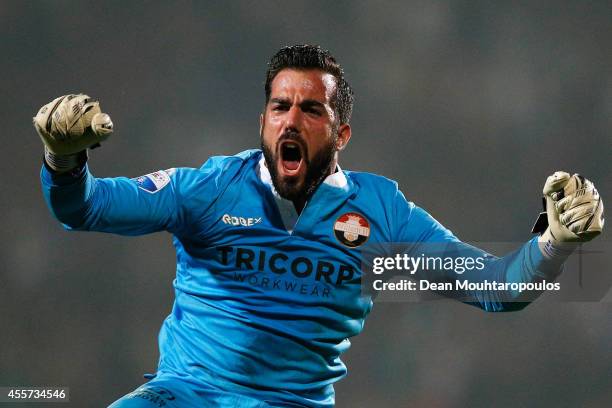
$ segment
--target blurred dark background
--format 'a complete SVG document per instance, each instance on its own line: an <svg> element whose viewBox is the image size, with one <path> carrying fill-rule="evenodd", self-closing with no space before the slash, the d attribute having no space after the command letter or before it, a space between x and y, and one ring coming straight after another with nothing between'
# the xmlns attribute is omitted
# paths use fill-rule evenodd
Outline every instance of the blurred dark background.
<svg viewBox="0 0 612 408"><path fill-rule="evenodd" d="M594 180L606 203L612 203L612 6L609 1L493 2L489 1L331 2L284 2L4 1L0 3L0 119L2 126L0 289L0 385L69 385L74 408L105 406L144 382L141 373L154 371L157 363L157 332L173 301L174 256L168 233L129 238L93 233L65 233L46 210L38 183L42 146L30 123L39 106L64 93L85 92L100 99L103 109L112 115L116 128L113 138L91 154L90 166L97 176L136 176L169 167L198 166L210 155L231 154L258 146L258 117L264 101L263 82L267 59L282 45L316 42L336 55L356 93L352 141L340 160L343 168L376 172L397 180L406 195L467 241L525 241L540 206L541 188L547 176L557 169L579 172ZM376 304L362 335L353 339L353 347L344 357L350 375L337 385L337 407L607 407L612 405L612 306L610 294L601 302L547 302L543 298L516 314L491 314L454 302ZM609 229L599 240L609 245Z"/></svg>

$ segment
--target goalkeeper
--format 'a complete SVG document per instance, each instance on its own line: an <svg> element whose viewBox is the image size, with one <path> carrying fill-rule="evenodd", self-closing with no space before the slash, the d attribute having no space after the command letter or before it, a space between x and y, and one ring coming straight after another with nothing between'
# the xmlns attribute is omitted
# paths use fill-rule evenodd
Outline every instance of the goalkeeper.
<svg viewBox="0 0 612 408"><path fill-rule="evenodd" d="M353 94L336 59L318 46L286 46L271 58L266 75L264 112L260 115L260 150L249 150L230 157L210 157L201 167L160 170L137 178L95 178L87 166L87 149L104 141L114 128L109 116L101 112L98 103L85 95L65 95L42 107L34 119L34 125L46 148L41 175L43 194L53 215L68 229L138 235L164 230L172 233L177 255L174 304L159 333L160 358L157 370L147 383L110 405L114 408L155 407L333 407L335 403L333 384L347 373L340 356L350 346L349 338L360 333L373 301L361 293L362 270L360 252L364 243L402 242L416 243L410 250L418 257L427 243L448 243L457 247L462 256L483 257L486 268L470 273L469 280L528 283L554 280L574 246L598 236L603 226L603 203L592 183L581 176L557 171L544 184L547 224L542 236L531 239L515 252L499 259L462 242L426 212L405 198L396 183L378 175L341 170L337 157L350 141ZM517 291L465 291L460 298L487 311L511 311L526 305ZM445 282L458 278L452 271L426 271L427 280Z"/></svg>

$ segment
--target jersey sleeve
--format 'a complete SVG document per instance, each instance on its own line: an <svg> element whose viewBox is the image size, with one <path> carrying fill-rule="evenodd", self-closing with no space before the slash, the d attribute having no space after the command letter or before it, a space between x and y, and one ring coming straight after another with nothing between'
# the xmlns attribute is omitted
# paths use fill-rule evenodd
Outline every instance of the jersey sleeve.
<svg viewBox="0 0 612 408"><path fill-rule="evenodd" d="M513 252L502 257L498 257L462 241L424 210L405 199L404 195L398 190L396 195L394 212L396 223L393 239L397 242L406 243L405 247L410 256L417 257L479 259L482 269L474 268L460 274L454 269L436 268L418 271L413 277L439 283L449 282L453 283L458 280L466 280L471 283L494 282L503 284L540 282L544 280L553 281L560 273L561 265L544 258L538 246L537 238L532 239ZM465 289L439 293L490 311L511 311L521 309L542 292L510 290L469 290Z"/></svg>
<svg viewBox="0 0 612 408"><path fill-rule="evenodd" d="M200 169L182 168L159 171L133 179L124 177L108 178L97 178L92 175L87 165L69 174L56 174L44 165L41 171L41 180L44 197L50 210L66 229L106 232L124 235L140 235L165 230L178 235L190 225L190 219L199 215L185 205L185 198L197 189L199 200L198 211L205 212L215 199L221 170L215 166L205 166Z"/></svg>

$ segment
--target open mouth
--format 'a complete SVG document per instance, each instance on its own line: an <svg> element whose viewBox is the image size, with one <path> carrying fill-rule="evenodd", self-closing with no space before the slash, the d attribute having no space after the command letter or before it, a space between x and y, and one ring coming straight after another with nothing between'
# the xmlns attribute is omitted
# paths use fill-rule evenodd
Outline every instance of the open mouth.
<svg viewBox="0 0 612 408"><path fill-rule="evenodd" d="M299 143L292 141L286 141L281 143L280 150L280 166L283 172L288 176L293 176L298 174L302 164L303 160L303 153L301 145Z"/></svg>

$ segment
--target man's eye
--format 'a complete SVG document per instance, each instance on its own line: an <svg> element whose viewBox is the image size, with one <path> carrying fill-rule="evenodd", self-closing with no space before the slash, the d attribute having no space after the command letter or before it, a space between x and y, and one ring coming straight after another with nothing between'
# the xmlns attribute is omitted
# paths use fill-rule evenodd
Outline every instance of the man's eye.
<svg viewBox="0 0 612 408"><path fill-rule="evenodd" d="M307 108L303 110L307 113L308 113L312 114L316 116L321 116L321 111L315 108Z"/></svg>
<svg viewBox="0 0 612 408"><path fill-rule="evenodd" d="M277 111L287 111L288 109L289 108L285 105L277 105L272 107L272 110Z"/></svg>

